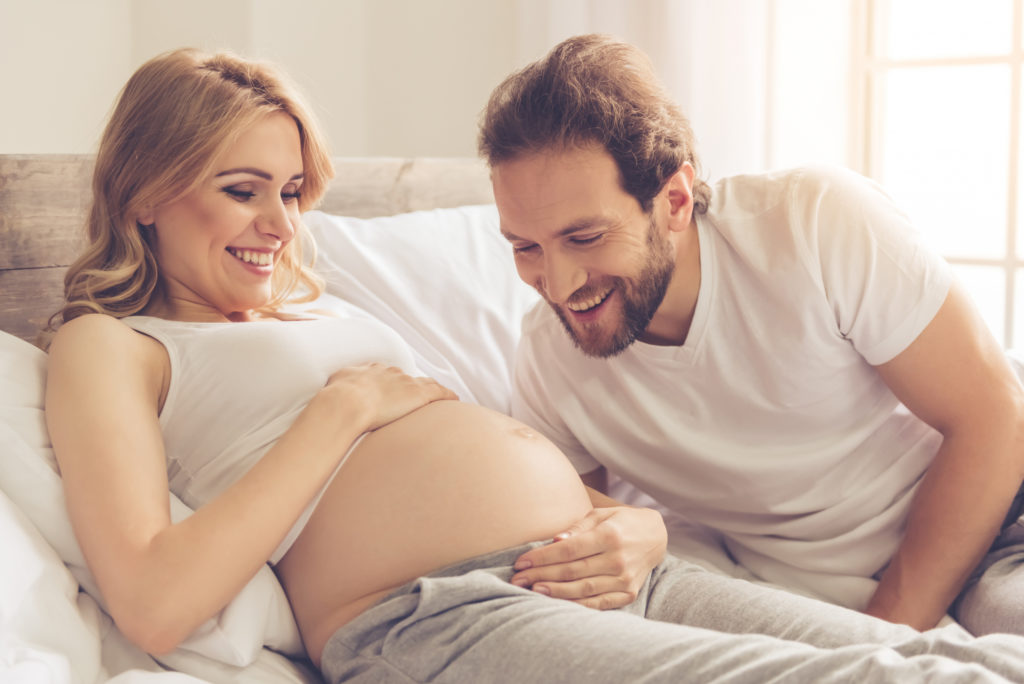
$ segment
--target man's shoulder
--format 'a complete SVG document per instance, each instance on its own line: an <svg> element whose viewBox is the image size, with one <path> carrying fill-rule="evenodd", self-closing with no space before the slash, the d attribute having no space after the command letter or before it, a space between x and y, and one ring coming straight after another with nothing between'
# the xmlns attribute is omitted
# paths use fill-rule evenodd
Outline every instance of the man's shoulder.
<svg viewBox="0 0 1024 684"><path fill-rule="evenodd" d="M726 195L737 191L774 193L781 190L803 188L810 190L831 186L870 182L866 177L846 167L829 164L808 164L804 165L753 173L740 174L724 177L715 182L714 186L717 191L720 187Z"/></svg>
<svg viewBox="0 0 1024 684"><path fill-rule="evenodd" d="M783 219L795 212L800 213L822 201L843 204L861 199L877 193L878 187L873 181L850 169L835 165L816 164L799 166L756 173L734 175L722 178L715 183L708 213L713 222L760 220L770 215Z"/></svg>
<svg viewBox="0 0 1024 684"><path fill-rule="evenodd" d="M799 196L816 196L831 190L855 187L871 186L875 184L871 179L847 167L828 164L810 164L758 173L739 174L722 178L715 183L715 195L726 200L740 200L751 197L777 198Z"/></svg>

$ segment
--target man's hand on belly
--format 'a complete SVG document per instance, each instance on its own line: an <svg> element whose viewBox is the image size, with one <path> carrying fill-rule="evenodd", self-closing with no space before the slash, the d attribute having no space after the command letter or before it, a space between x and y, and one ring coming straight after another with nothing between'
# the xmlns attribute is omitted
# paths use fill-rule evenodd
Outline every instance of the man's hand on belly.
<svg viewBox="0 0 1024 684"><path fill-rule="evenodd" d="M553 539L552 543L532 550L522 555L515 564L516 573L511 579L511 583L554 597L570 600L592 608L604 610L623 607L634 600L651 570L664 558L667 542L667 533L660 513L650 509L622 506L594 508L587 516Z"/></svg>

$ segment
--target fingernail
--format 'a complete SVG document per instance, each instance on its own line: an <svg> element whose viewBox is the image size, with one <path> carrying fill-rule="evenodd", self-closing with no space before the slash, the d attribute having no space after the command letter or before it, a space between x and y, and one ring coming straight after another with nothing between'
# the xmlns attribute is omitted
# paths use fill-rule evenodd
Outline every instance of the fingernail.
<svg viewBox="0 0 1024 684"><path fill-rule="evenodd" d="M529 586L529 582L524 578L516 578L511 581L512 585L522 588L526 588Z"/></svg>
<svg viewBox="0 0 1024 684"><path fill-rule="evenodd" d="M519 571L531 568L532 566L532 562L528 560L518 560L513 566L515 570Z"/></svg>
<svg viewBox="0 0 1024 684"><path fill-rule="evenodd" d="M550 596L550 589L545 586L541 585L539 586L534 586L533 591L541 594Z"/></svg>
<svg viewBox="0 0 1024 684"><path fill-rule="evenodd" d="M571 536L571 532L564 532L554 536L553 541L561 541L567 539Z"/></svg>

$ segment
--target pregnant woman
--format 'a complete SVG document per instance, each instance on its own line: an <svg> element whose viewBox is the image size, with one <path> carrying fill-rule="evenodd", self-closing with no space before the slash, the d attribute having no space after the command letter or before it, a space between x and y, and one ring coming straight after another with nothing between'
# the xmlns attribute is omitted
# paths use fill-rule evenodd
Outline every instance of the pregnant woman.
<svg viewBox="0 0 1024 684"><path fill-rule="evenodd" d="M300 214L318 201L332 172L322 139L302 102L273 68L234 57L179 49L145 63L125 85L102 138L96 164L86 250L67 272L64 307L52 320L46 413L75 532L116 624L128 638L152 653L166 653L230 601L263 564L271 561L291 602L308 654L330 682L343 681L764 681L790 677L804 681L1003 681L1024 672L1024 640L996 635L973 641L960 632L919 632L714 574L669 557L647 573L637 599L624 610L598 611L509 584L515 558L589 515L592 499L567 461L552 445L509 417L458 401L449 390L415 372L407 346L394 332L377 322L312 316L287 303L315 297L320 287L302 260ZM177 524L169 519L168 488L197 511Z"/></svg>

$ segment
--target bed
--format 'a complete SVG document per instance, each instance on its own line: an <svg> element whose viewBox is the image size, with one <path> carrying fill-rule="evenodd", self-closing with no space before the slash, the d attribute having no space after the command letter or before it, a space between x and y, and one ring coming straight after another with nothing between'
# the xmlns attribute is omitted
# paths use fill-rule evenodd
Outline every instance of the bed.
<svg viewBox="0 0 1024 684"><path fill-rule="evenodd" d="M30 343L61 300L63 273L80 246L81 230L90 195L91 157L82 155L0 155L0 541L0 682L319 682L318 675L302 654L298 634L281 587L269 567L264 567L231 603L174 652L156 660L124 640L108 616L71 531L42 413L46 355ZM486 168L475 159L335 159L337 174L320 208L303 217L318 245L317 268L327 283L327 293L311 306L347 315L374 316L396 329L412 345L421 369L453 388L464 399L507 412L511 356L518 339L520 318L538 297L516 277L508 247L500 236ZM725 572L741 576L712 536L672 527L673 549ZM191 512L171 495L172 516L177 520ZM617 493L638 503L643 500L625 487Z"/></svg>

